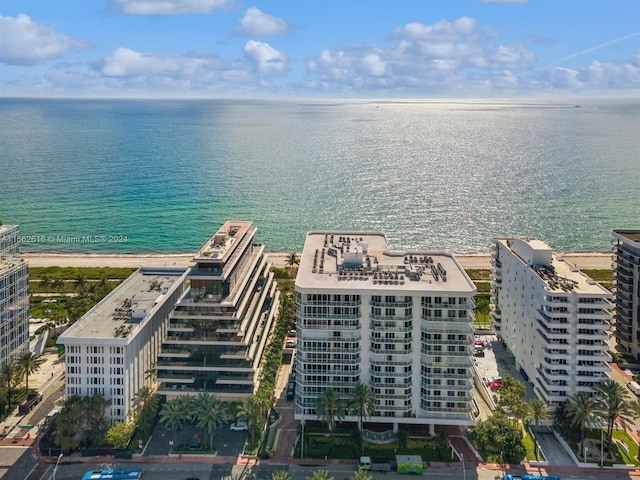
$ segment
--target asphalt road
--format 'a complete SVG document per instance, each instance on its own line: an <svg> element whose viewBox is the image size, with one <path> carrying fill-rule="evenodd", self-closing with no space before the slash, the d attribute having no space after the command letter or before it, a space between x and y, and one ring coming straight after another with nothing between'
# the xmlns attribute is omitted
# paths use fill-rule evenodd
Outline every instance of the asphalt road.
<svg viewBox="0 0 640 480"><path fill-rule="evenodd" d="M294 480L304 480L313 472L320 469L327 470L335 480L348 480L354 473L356 467L347 465L311 466L286 465L282 466L274 465L240 466L179 463L181 464L126 464L127 467L143 468L144 474L144 480L183 480L187 478L197 478L201 480L269 480L274 472L280 470L287 470ZM419 478L449 480L494 480L503 473L494 469L484 468L474 469L468 468L464 470L457 466L442 468L427 468ZM628 472L608 470L603 471L595 470L574 471L558 472L562 480L610 480L627 480L638 477L632 477ZM83 464L60 465L57 470L55 480L77 480L81 478L84 472L93 469L112 467L112 464L104 465L83 463ZM400 475L394 472L383 473L373 472L372 476L376 480L400 480L410 478L406 475ZM52 480L53 466L49 465L46 472L35 480Z"/></svg>

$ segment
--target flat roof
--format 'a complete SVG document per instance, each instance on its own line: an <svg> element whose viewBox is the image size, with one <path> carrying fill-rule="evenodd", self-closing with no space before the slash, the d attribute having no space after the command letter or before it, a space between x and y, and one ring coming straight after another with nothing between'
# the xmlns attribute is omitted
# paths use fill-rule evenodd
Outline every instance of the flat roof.
<svg viewBox="0 0 640 480"><path fill-rule="evenodd" d="M552 277L547 280L547 286L549 290L562 291L566 289L566 291L575 291L582 294L588 294L612 296L611 292L585 274L575 265L566 260L560 255L552 254L552 265L555 271L555 279ZM565 283L570 284L562 288Z"/></svg>
<svg viewBox="0 0 640 480"><path fill-rule="evenodd" d="M194 257L194 261L214 261L222 263L226 262L233 252L240 241L250 230L252 223L251 221L227 221L213 234L197 252Z"/></svg>
<svg viewBox="0 0 640 480"><path fill-rule="evenodd" d="M556 292L560 293L574 291L581 294L587 294L611 296L610 292L601 285L582 272L578 267L554 252L548 244L542 241L528 238L521 239L515 238L496 239L524 264L528 266L545 284L546 289L551 292ZM526 259L520 256L522 241L531 248L531 256ZM543 264L528 264L527 261L532 259L546 262ZM539 251L544 255L536 255Z"/></svg>
<svg viewBox="0 0 640 480"><path fill-rule="evenodd" d="M126 339L153 311L154 307L162 305L175 285L183 280L188 268L148 268L142 267L136 271L68 329L59 337L58 342L64 344L65 340L82 338L93 339L99 338L106 339L121 338Z"/></svg>
<svg viewBox="0 0 640 480"><path fill-rule="evenodd" d="M632 230L618 229L614 229L612 233L616 234L621 237L631 241L634 242L640 242L640 230Z"/></svg>
<svg viewBox="0 0 640 480"><path fill-rule="evenodd" d="M386 236L380 232L313 231L308 233L300 261L295 287L305 290L319 289L340 291L342 293L367 291L373 294L393 291L397 295L410 295L431 292L475 294L476 288L453 254L439 251L417 250L398 252L388 250Z"/></svg>

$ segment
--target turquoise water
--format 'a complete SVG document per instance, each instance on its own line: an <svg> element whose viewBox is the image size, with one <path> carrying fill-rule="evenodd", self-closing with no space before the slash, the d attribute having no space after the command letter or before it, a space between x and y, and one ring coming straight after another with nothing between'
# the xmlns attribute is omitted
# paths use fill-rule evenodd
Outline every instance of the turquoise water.
<svg viewBox="0 0 640 480"><path fill-rule="evenodd" d="M541 102L333 102L26 100L0 99L0 221L20 224L24 251L177 252L194 250L227 219L252 219L259 229L258 238L272 251L301 250L308 229L379 230L386 232L391 247L443 249L460 253L487 252L492 236L525 235L542 239L559 251L608 250L612 228L640 228L640 101Z"/></svg>

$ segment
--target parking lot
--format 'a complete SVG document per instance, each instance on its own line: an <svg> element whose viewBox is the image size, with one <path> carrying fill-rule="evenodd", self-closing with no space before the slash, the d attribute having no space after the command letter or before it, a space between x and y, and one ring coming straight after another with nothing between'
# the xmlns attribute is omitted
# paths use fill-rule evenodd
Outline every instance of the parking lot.
<svg viewBox="0 0 640 480"><path fill-rule="evenodd" d="M505 346L502 342L498 341L496 335L476 335L476 339L482 341L483 347L482 355L476 355L473 357L479 373L486 388L490 389L489 385L509 374L516 379L522 382L526 386L525 400L531 400L536 398L533 389L533 384L525 379L518 370L516 366L514 357L509 354Z"/></svg>
<svg viewBox="0 0 640 480"><path fill-rule="evenodd" d="M225 425L224 427L215 431L213 436L217 456L239 456L242 452L247 436L247 431L234 431L230 430L230 425ZM172 431L163 424L158 423L155 428L150 440L144 448L143 456L169 455L171 449L170 441L174 441L174 435ZM180 428L176 433L175 438L176 445L189 445L194 435L198 435L206 446L208 442L208 436L207 431L203 428L199 428L195 424L187 423ZM195 449L192 453L196 453Z"/></svg>

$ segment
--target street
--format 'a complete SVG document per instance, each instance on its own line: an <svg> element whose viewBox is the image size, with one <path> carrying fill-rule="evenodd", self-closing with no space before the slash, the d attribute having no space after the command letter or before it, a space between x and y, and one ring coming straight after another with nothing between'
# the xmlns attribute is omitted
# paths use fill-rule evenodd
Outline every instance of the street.
<svg viewBox="0 0 640 480"><path fill-rule="evenodd" d="M144 472L144 480L184 480L188 478L196 478L200 480L270 480L272 474L279 470L287 470L291 475L293 480L304 480L316 470L327 470L335 480L349 480L355 471L355 466L349 465L308 466L296 465L273 465L269 464L249 465L215 465L187 462L168 464L129 463L123 464L96 464L88 463L59 465L54 480L79 480L85 472L93 469L114 468L141 468ZM476 468L472 466L464 470L458 466L426 468L420 478L455 480L496 480L496 477L501 478L501 471L491 466ZM638 478L638 476L628 472L616 470L601 470L595 469L579 471L575 468L551 473L560 476L562 480L602 480L606 479L619 480ZM373 480L402 480L410 477L392 472L384 473L372 472ZM49 465L45 472L35 480L53 480L54 465ZM519 469L512 473L523 472Z"/></svg>

